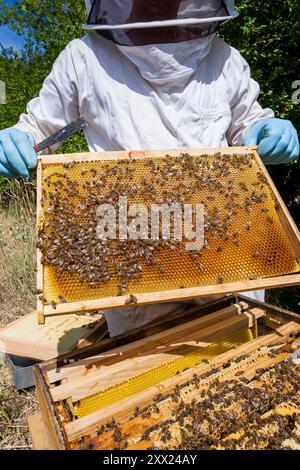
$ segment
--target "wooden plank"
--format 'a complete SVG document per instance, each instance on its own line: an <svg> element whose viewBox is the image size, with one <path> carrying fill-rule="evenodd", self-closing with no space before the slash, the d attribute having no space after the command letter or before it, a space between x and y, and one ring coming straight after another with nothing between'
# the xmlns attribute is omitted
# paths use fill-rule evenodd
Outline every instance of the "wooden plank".
<svg viewBox="0 0 300 470"><path fill-rule="evenodd" d="M256 372L256 370L261 369L267 369L286 359L290 354L289 352L284 352L280 353L274 358L267 357L253 365L248 368L247 369L243 374L244 377L249 378L255 376Z"/></svg>
<svg viewBox="0 0 300 470"><path fill-rule="evenodd" d="M71 377L69 382L65 382L59 386L49 389L54 401L61 401L71 396L73 403L93 394L97 393L126 380L147 370L152 369L159 365L168 364L190 352L196 348L200 348L196 345L194 346L180 346L170 354L158 352L147 356L133 358L118 362L115 364L99 370L93 371L89 374L78 377ZM188 341L200 342L200 347L208 346L222 336L228 336L235 331L249 327L249 319L242 314L235 317L217 323L191 335Z"/></svg>
<svg viewBox="0 0 300 470"><path fill-rule="evenodd" d="M79 340L76 349L82 349L95 345L103 339L108 333L108 327L104 317L103 316L103 321L95 330L91 332L91 334L86 337Z"/></svg>
<svg viewBox="0 0 300 470"><path fill-rule="evenodd" d="M289 286L300 285L300 274L292 274L256 280L242 281L231 283L172 290L140 294L136 294L137 306L145 305L205 297L243 292L255 290L269 289L277 287L285 287ZM113 297L63 304L58 304L55 311L50 304L44 307L44 316L50 316L67 314L73 311L84 312L91 310L111 310L120 307L124 307L126 301L129 296L122 296L118 297Z"/></svg>
<svg viewBox="0 0 300 470"><path fill-rule="evenodd" d="M33 371L36 387L36 392L43 420L47 429L47 432L51 441L53 444L55 449L60 450L64 450L66 447L64 442L65 440L64 435L58 424L57 414L52 405L49 399L50 397L44 380L39 371L34 368Z"/></svg>
<svg viewBox="0 0 300 470"><path fill-rule="evenodd" d="M219 321L233 317L249 306L245 301L241 303L235 304L208 315L169 329L118 348L114 348L97 356L93 356L71 364L59 369L50 370L47 375L49 383L55 382L62 379L77 376L87 375L93 372L93 370L105 365L109 365L116 362L124 360L131 357L157 352L158 347L161 351L163 346L165 346L164 351L172 349L171 343L187 341L190 340L191 333L194 338L196 337L200 328L204 328L214 324Z"/></svg>
<svg viewBox="0 0 300 470"><path fill-rule="evenodd" d="M255 327L256 323L256 321L260 318L265 316L266 314L265 310L258 308L250 308L242 312L244 315L248 316L249 320L249 326L250 328Z"/></svg>
<svg viewBox="0 0 300 470"><path fill-rule="evenodd" d="M37 174L37 208L36 216L37 236L41 222L42 206L42 163L40 158L38 159ZM36 282L37 292L41 293L44 291L43 274L43 266L41 262L42 258L41 250L37 248L36 268L37 268L36 278ZM40 293L37 296L37 320L39 324L45 324L44 307L44 303Z"/></svg>
<svg viewBox="0 0 300 470"><path fill-rule="evenodd" d="M276 202L276 211L280 221L284 228L289 238L295 252L298 263L300 263L300 234L298 229L283 200L269 174L259 156L256 150L254 150L253 154L258 164L270 187L273 194L274 202Z"/></svg>
<svg viewBox="0 0 300 470"><path fill-rule="evenodd" d="M248 297L245 295L240 294L236 297L241 301L246 301L251 307L260 308L266 311L266 317L275 320L282 325L288 322L292 321L296 322L300 322L300 315L298 314L274 305Z"/></svg>
<svg viewBox="0 0 300 470"><path fill-rule="evenodd" d="M105 320L103 315L91 317L81 316L70 314L64 317L52 317L48 319L44 325L37 324L36 311L20 318L14 322L0 330L0 343L5 353L17 355L40 360L47 360L75 349L79 346L81 340L90 341L98 337L105 325Z"/></svg>
<svg viewBox="0 0 300 470"><path fill-rule="evenodd" d="M219 152L225 153L231 155L236 153L244 155L249 154L253 154L253 151L258 147L249 147L241 146L243 147L209 148L205 149L201 148L184 148L172 149L150 150L138 150L122 151L100 152L77 153L67 154L43 155L39 157L39 162L42 165L55 164L63 162L68 163L78 160L78 162L101 161L129 159L134 159L136 160L148 158L165 158L166 155L177 156L181 153L190 153L193 155L213 155Z"/></svg>
<svg viewBox="0 0 300 470"><path fill-rule="evenodd" d="M52 441L50 437L42 417L41 413L36 413L36 414L29 416L28 419L29 430L32 442L32 450L59 450Z"/></svg>
<svg viewBox="0 0 300 470"><path fill-rule="evenodd" d="M206 303L198 306L200 310L193 311L194 304L183 304L180 310L158 318L148 324L115 337L109 337L104 339L96 345L81 349L75 352L65 354L55 359L49 360L39 364L38 367L43 374L53 370L60 370L60 369L78 362L80 360L87 359L105 352L140 340L174 327L215 312L221 309L229 306L238 301L238 297L227 296ZM242 300L246 302L246 298ZM252 300L251 305L253 304Z"/></svg>
<svg viewBox="0 0 300 470"><path fill-rule="evenodd" d="M221 365L239 357L245 354L249 354L262 346L273 344L286 338L291 334L300 332L300 325L294 322L290 322L278 328L274 333L258 338L236 348L226 352L210 360L208 364L201 364L164 381L157 385L132 396L130 400L127 398L104 409L98 411L72 422L66 423L65 428L69 443L83 435L87 435L93 432L100 426L113 417L117 418L118 421L127 419L135 407L143 407L150 403L158 393L168 394L177 385L183 384L192 378L194 374L202 375Z"/></svg>

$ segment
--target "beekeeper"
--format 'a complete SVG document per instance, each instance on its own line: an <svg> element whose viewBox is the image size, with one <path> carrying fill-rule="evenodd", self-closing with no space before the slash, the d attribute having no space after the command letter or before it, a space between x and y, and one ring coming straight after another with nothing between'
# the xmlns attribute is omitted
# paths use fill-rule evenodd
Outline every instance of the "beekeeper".
<svg viewBox="0 0 300 470"><path fill-rule="evenodd" d="M271 109L262 109L257 100L260 92L259 86L250 76L249 65L237 51L215 35L220 26L237 15L233 0L96 0L92 2L87 0L88 22L84 27L88 32L83 38L74 40L62 51L45 81L38 97L29 102L26 114L22 114L16 126L0 132L0 174L9 177L29 177L37 165L37 157L32 147L82 114L88 123L85 134L90 151L104 151L192 147L220 147L230 145L258 145L258 152L266 164L288 163L299 155L298 135L290 121L275 118ZM156 316L174 310L174 302L155 307L128 308L107 313L110 332L114 335L147 322Z"/></svg>

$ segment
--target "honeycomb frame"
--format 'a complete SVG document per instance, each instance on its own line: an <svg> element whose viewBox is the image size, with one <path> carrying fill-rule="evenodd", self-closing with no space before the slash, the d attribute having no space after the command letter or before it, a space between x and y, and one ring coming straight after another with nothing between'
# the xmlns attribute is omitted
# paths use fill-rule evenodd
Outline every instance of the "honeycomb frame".
<svg viewBox="0 0 300 470"><path fill-rule="evenodd" d="M69 399L63 402L54 403L51 393L53 384L60 373L77 364L89 366L90 359L120 346L120 341L125 348L133 342L140 339L143 334L137 335L138 330L126 336L109 339L96 348L92 347L80 352L68 354L56 359L42 363L34 368L34 373L42 416L48 432L55 435L48 443L56 449L94 449L111 450L111 444L115 428L107 428L108 434L104 428L106 423L110 424L117 423L120 428L128 426L126 435L141 448L148 448L152 441L135 442L135 434L143 434L143 429L161 422L163 426L173 408L170 406L169 397L172 398L173 393L182 390L182 397L188 406L195 398L194 390L198 395L204 389L214 395L214 389L209 385L229 382L233 384L246 380L252 389L261 388L261 377L268 388L275 381L268 378L268 371L287 361L298 347L299 327L299 319L297 315L267 304L249 300L249 307L263 308L266 315L258 320L262 328L265 324L265 319L273 319L277 326L268 330L263 329L256 338L217 356L209 361L175 375L172 379L132 396L132 400L123 400L119 406L114 405L79 420L70 421L71 404ZM284 400L274 404L271 412L259 415L264 419L274 412L284 415L299 414L300 408L284 394ZM173 326L169 319L167 325L163 320L149 328L147 337L160 331L168 332L170 327L180 325L175 321ZM202 307L204 316L228 305L228 297L224 297L222 303L215 301L215 309L206 310ZM187 317L182 311L180 315L183 325L194 317ZM146 412L151 404L158 405L160 409L159 415L153 407L150 414ZM231 302L246 299L242 296L232 297ZM249 418L248 423L250 427L256 422ZM261 399L266 401L267 410L269 402L261 394ZM129 417L133 418L134 426L130 426ZM245 409L252 404L250 396ZM218 444L222 445L224 440L218 440ZM230 428L228 433L224 435L230 437ZM197 376L201 377L200 381L196 380ZM285 377L285 371L281 372ZM139 416L145 411L145 415Z"/></svg>
<svg viewBox="0 0 300 470"><path fill-rule="evenodd" d="M269 194L273 202L276 221L283 231L289 244L290 251L293 255L295 262L288 272L275 272L270 276L246 279L237 279L233 282L212 282L202 285L189 287L181 286L177 288L158 288L152 292L148 291L144 292L130 291L124 295L105 295L100 298L81 298L74 301L46 304L38 295L37 304L38 318L40 323L44 322L45 316L58 315L81 311L86 312L98 309L110 309L124 306L128 301L128 295L134 293L136 305L142 305L207 296L220 295L245 291L300 284L299 266L300 262L300 237L299 232L283 201L256 151L256 147L233 147L229 148L201 149L179 149L173 150L165 149L153 151L137 151L103 152L62 155L39 156L37 179L37 226L38 232L45 219L45 212L42 206L43 187L45 186L44 175L48 167L67 164L74 162L84 164L90 162L106 162L122 160L132 160L136 161L150 159L163 158L167 155L171 157L177 157L183 153L188 153L194 157L211 156L217 153L224 155L249 155L255 163L255 169L259 168L265 179ZM44 294L47 289L45 278L45 267L42 263L42 253L38 248L37 253L37 289Z"/></svg>

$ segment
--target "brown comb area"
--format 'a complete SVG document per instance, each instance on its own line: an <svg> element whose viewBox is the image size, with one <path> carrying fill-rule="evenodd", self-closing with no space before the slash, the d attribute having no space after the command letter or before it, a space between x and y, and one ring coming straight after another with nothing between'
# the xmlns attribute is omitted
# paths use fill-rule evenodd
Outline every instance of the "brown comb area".
<svg viewBox="0 0 300 470"><path fill-rule="evenodd" d="M278 218L271 190L253 155L214 155L194 156L183 154L179 156L165 156L154 158L80 162L68 164L43 164L42 177L42 214L39 221L38 246L42 253L42 262L44 266L44 303L55 303L97 299L130 293L133 304L135 298L133 294L144 293L270 277L295 272L299 270L292 246ZM128 204L141 203L148 205L165 203L194 204L203 204L205 212L205 247L198 252L186 250L186 241L117 240L99 241L96 234L97 219L96 211L99 204L110 203L117 207L119 196L128 196Z"/></svg>

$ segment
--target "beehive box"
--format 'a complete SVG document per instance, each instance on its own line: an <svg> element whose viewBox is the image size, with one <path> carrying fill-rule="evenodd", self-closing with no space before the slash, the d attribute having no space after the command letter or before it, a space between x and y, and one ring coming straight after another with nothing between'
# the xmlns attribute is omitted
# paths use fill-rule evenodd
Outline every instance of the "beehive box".
<svg viewBox="0 0 300 470"><path fill-rule="evenodd" d="M191 306L164 319L125 335L103 341L100 345L38 365L34 370L37 391L42 417L38 420L48 438L46 447L61 449L169 449L295 449L300 447L299 422L300 405L299 386L299 342L300 324L298 315L240 296L228 296L201 307ZM31 425L34 443L37 435Z"/></svg>
<svg viewBox="0 0 300 470"><path fill-rule="evenodd" d="M39 321L43 322L44 316L96 309L109 309L126 305L138 305L296 284L300 282L299 270L300 250L299 232L254 148L238 147L221 149L196 149L98 153L46 156L40 157L38 167L38 289L43 294L38 296ZM200 250L186 250L186 241L142 240L122 239L102 241L97 238L97 209L100 204L112 204L116 207L120 196L127 196L129 205L141 203L145 206L178 203L182 209L187 204L203 206L205 213L204 226L205 246ZM117 229L125 228L119 219Z"/></svg>

